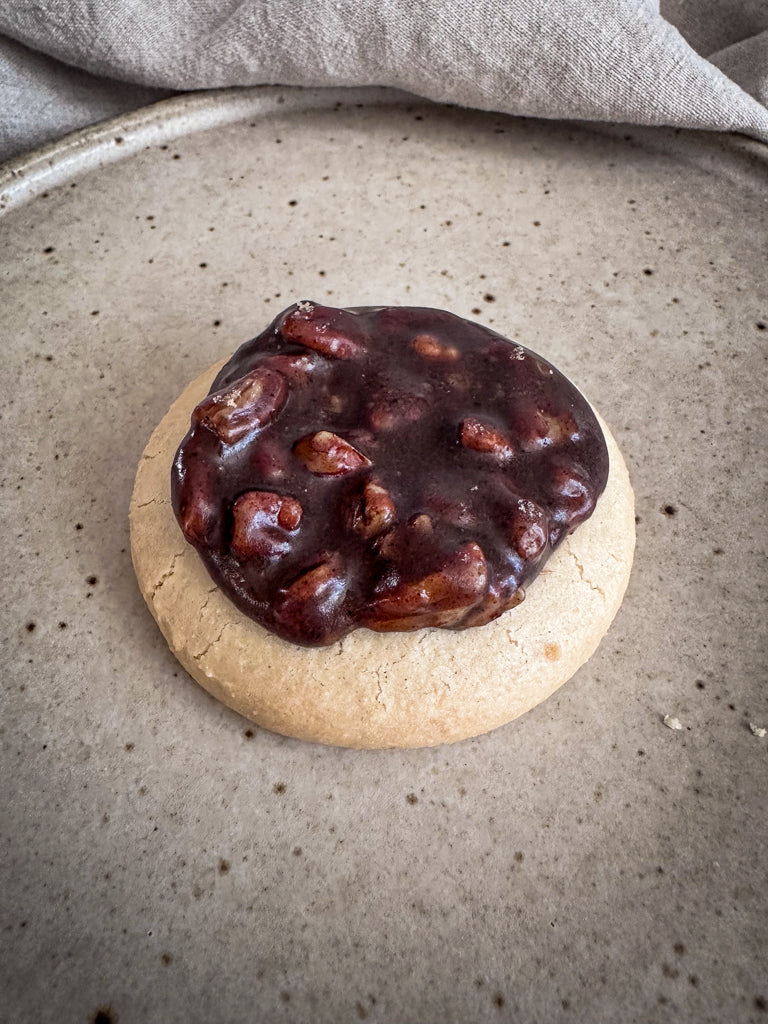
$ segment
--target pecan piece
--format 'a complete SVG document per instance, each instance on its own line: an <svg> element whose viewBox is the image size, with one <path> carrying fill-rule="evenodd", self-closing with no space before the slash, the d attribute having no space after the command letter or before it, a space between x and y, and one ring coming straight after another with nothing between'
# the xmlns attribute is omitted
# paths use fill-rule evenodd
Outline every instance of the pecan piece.
<svg viewBox="0 0 768 1024"><path fill-rule="evenodd" d="M460 350L453 345L441 342L435 335L423 333L418 335L412 340L411 345L415 352L424 358L437 361L456 362L460 357Z"/></svg>
<svg viewBox="0 0 768 1024"><path fill-rule="evenodd" d="M580 467L559 460L552 463L550 467L551 492L557 509L554 515L557 525L550 528L550 543L554 545L563 531L570 532L591 515L596 499L591 491L588 480Z"/></svg>
<svg viewBox="0 0 768 1024"><path fill-rule="evenodd" d="M476 524L477 518L472 506L466 495L462 493L460 488L440 489L433 485L426 488L424 494L424 501L431 514L440 521L463 528L471 527Z"/></svg>
<svg viewBox="0 0 768 1024"><path fill-rule="evenodd" d="M506 531L514 549L521 558L527 561L535 560L545 550L549 537L549 530L547 518L543 509L531 500L519 498L512 511L506 525Z"/></svg>
<svg viewBox="0 0 768 1024"><path fill-rule="evenodd" d="M290 538L286 535L298 529L303 513L301 505L295 498L264 491L249 491L241 495L235 502L232 509L233 523L230 549L235 557L244 560L273 558L286 553L290 547Z"/></svg>
<svg viewBox="0 0 768 1024"><path fill-rule="evenodd" d="M545 428L544 443L556 445L571 441L578 440L578 427L572 414L566 410L555 414L541 413L542 424Z"/></svg>
<svg viewBox="0 0 768 1024"><path fill-rule="evenodd" d="M574 418L568 410L548 411L536 406L529 406L528 408L518 409L512 418L516 434L524 450L534 450L578 439L578 428Z"/></svg>
<svg viewBox="0 0 768 1024"><path fill-rule="evenodd" d="M471 377L466 373L460 372L448 373L445 379L450 389L454 391L466 391L470 389L472 385Z"/></svg>
<svg viewBox="0 0 768 1024"><path fill-rule="evenodd" d="M373 431L387 431L405 423L415 422L422 417L429 407L428 401L424 396L404 394L397 394L383 396L369 406L367 412L368 423Z"/></svg>
<svg viewBox="0 0 768 1024"><path fill-rule="evenodd" d="M398 572L388 571L374 590L374 596L366 612L365 623L369 628L379 631L403 630L434 626L449 626L457 624L484 597L488 582L487 564L482 549L473 541L453 553L440 568L415 581L404 579Z"/></svg>
<svg viewBox="0 0 768 1024"><path fill-rule="evenodd" d="M525 357L533 354L528 352L521 345L510 340L495 339L481 349L482 353L490 360L498 364L521 362L527 359Z"/></svg>
<svg viewBox="0 0 768 1024"><path fill-rule="evenodd" d="M363 454L341 437L329 431L323 430L302 438L294 444L293 452L313 474L320 475L338 476L372 466L371 461Z"/></svg>
<svg viewBox="0 0 768 1024"><path fill-rule="evenodd" d="M507 461L513 456L514 450L508 438L498 429L485 423L475 417L467 417L460 423L459 434L460 443L465 447L475 451L495 456L498 460Z"/></svg>
<svg viewBox="0 0 768 1024"><path fill-rule="evenodd" d="M415 536L429 536L433 531L434 525L430 516L424 512L416 515L409 521L408 526Z"/></svg>
<svg viewBox="0 0 768 1024"><path fill-rule="evenodd" d="M414 554L433 533L434 525L431 517L426 513L419 513L404 523L396 524L376 540L376 551L384 560L408 563Z"/></svg>
<svg viewBox="0 0 768 1024"><path fill-rule="evenodd" d="M287 340L295 342L320 353L329 358L345 360L361 356L365 353L365 345L351 313L303 301L287 312L279 327L280 334Z"/></svg>
<svg viewBox="0 0 768 1024"><path fill-rule="evenodd" d="M348 630L350 623L343 606L347 591L346 566L338 552L329 553L323 552L319 563L304 571L285 588L278 591L273 602L274 621L284 636L302 643L330 643Z"/></svg>
<svg viewBox="0 0 768 1024"><path fill-rule="evenodd" d="M235 382L226 389L208 396L197 406L192 415L192 424L206 426L218 436L221 441L228 445L233 445L252 432L265 426L277 415L287 397L287 386L285 378L279 373L264 366L260 366Z"/></svg>
<svg viewBox="0 0 768 1024"><path fill-rule="evenodd" d="M221 531L220 522L220 500L215 466L200 457L189 457L182 463L177 452L174 468L174 502L178 521L184 535L189 542L196 546L215 544Z"/></svg>
<svg viewBox="0 0 768 1024"><path fill-rule="evenodd" d="M496 619L506 611L518 605L524 600L525 594L522 587L494 586L489 585L488 591L485 596L468 614L462 622L462 628L484 625Z"/></svg>
<svg viewBox="0 0 768 1024"><path fill-rule="evenodd" d="M292 384L296 386L303 386L307 384L317 366L317 358L307 353L280 353L271 356L264 360L262 364L280 373Z"/></svg>
<svg viewBox="0 0 768 1024"><path fill-rule="evenodd" d="M250 464L254 475L253 483L261 481L273 483L285 478L289 471L290 452L279 443L275 437L269 436L267 431L259 440L258 446L253 452Z"/></svg>
<svg viewBox="0 0 768 1024"><path fill-rule="evenodd" d="M395 505L388 491L378 482L373 479L368 479L364 484L361 495L352 509L350 519L350 526L355 532L368 539L378 536L390 527L396 518L396 510Z"/></svg>

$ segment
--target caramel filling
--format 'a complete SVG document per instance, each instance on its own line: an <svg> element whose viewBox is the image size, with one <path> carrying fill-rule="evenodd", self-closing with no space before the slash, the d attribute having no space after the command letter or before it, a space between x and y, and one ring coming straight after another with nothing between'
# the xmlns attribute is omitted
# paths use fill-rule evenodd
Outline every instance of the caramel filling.
<svg viewBox="0 0 768 1024"><path fill-rule="evenodd" d="M485 328L443 311L420 308L336 309L304 301L281 313L262 334L242 346L217 376L208 396L193 411L191 427L177 451L172 470L172 505L187 540L195 546L215 583L248 615L286 640L310 646L330 644L359 626L381 631L480 626L517 604L555 546L591 514L608 478L608 454L596 417L574 386L545 360Z"/></svg>

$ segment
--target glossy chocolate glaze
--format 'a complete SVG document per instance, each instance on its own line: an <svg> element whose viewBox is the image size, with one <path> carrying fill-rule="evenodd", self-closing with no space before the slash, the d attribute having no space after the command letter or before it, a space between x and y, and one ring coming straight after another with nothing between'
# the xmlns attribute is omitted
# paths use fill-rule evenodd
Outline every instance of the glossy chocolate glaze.
<svg viewBox="0 0 768 1024"><path fill-rule="evenodd" d="M591 514L608 478L608 454L596 417L574 386L547 361L485 328L444 311L402 307L338 310L303 301L280 314L260 336L244 344L218 374L206 399L194 410L190 430L180 445L172 467L172 505L186 538L196 547L215 583L248 615L288 641L311 646L329 644L359 626L381 631L438 626L457 628L484 624L519 602L557 543Z"/></svg>

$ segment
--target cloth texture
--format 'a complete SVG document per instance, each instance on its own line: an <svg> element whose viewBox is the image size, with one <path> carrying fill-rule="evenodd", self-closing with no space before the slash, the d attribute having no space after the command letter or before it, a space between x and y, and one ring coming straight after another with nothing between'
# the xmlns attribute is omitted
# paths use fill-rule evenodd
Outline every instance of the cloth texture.
<svg viewBox="0 0 768 1024"><path fill-rule="evenodd" d="M261 84L311 86L387 85L437 101L519 115L664 125L740 132L768 142L768 0L667 0L579 0L245 0L0 0L0 161L80 127L185 90Z"/></svg>

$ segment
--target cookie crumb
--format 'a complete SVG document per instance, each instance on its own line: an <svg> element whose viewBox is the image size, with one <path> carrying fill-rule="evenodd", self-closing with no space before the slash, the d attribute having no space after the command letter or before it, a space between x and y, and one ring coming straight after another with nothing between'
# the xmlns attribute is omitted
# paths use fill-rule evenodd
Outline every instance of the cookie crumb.
<svg viewBox="0 0 768 1024"><path fill-rule="evenodd" d="M669 716L670 715L664 715L663 724L672 730L676 731L680 731L684 728L682 724L678 718Z"/></svg>

